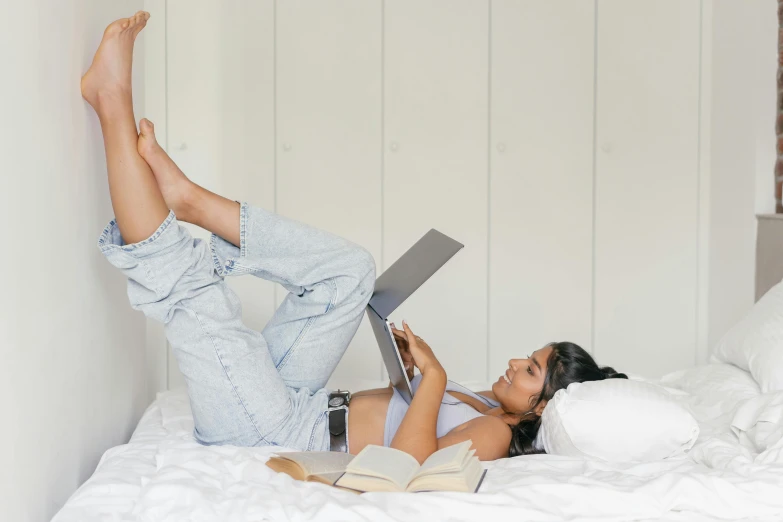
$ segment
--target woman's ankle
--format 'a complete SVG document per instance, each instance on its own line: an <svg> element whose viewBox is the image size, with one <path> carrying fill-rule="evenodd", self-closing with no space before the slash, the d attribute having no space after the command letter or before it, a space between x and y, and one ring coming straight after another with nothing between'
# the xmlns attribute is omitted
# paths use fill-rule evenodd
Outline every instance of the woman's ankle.
<svg viewBox="0 0 783 522"><path fill-rule="evenodd" d="M96 93L94 108L99 117L102 122L113 119L119 115L126 117L129 111L133 120L133 108L132 93L128 90L123 89L119 88L103 89Z"/></svg>
<svg viewBox="0 0 783 522"><path fill-rule="evenodd" d="M176 202L172 205L172 209L179 220L203 227L202 223L204 195L201 193L204 189L188 180L183 180L180 184L179 193Z"/></svg>

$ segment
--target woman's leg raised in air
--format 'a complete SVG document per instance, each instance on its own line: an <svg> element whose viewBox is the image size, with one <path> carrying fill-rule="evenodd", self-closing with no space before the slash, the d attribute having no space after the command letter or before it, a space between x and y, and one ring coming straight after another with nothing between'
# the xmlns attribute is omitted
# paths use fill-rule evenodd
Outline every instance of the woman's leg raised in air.
<svg viewBox="0 0 783 522"><path fill-rule="evenodd" d="M246 204L242 205L213 193L191 182L157 143L152 124L143 119L140 124L139 152L151 167L167 203L179 219L195 224L213 233L211 245L217 271L222 275L252 274L281 284L290 292L263 331L272 358L281 376L288 386L295 389L308 388L311 392L323 387L339 362L362 320L366 305L372 294L375 278L375 262L366 250L342 238Z"/></svg>
<svg viewBox="0 0 783 522"><path fill-rule="evenodd" d="M242 324L240 301L214 269L213 257L205 242L193 239L170 211L148 163L140 156L132 106L131 71L134 39L150 17L144 12L132 17L115 22L108 27L90 68L82 80L82 94L98 113L105 142L111 198L116 217L104 230L98 242L101 252L128 277L128 293L131 305L149 317L165 323L165 330L187 384L195 425L195 436L201 443L246 445L287 444L302 449L323 449L329 439L323 432L323 410L326 402L295 400L276 370L262 334Z"/></svg>

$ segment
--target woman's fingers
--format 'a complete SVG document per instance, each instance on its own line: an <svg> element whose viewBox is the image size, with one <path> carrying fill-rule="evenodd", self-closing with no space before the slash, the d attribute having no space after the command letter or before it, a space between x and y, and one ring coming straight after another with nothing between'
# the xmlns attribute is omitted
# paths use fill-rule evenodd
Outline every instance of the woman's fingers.
<svg viewBox="0 0 783 522"><path fill-rule="evenodd" d="M407 339L410 344L412 344L416 342L417 337L412 331L408 325L407 322L403 321L403 328Z"/></svg>
<svg viewBox="0 0 783 522"><path fill-rule="evenodd" d="M414 367L421 368L418 363L413 353L414 351L419 352L422 344L426 344L419 336L415 335L405 321L403 321L403 330L397 329L394 323L390 323L392 330L401 358L406 369L412 371Z"/></svg>
<svg viewBox="0 0 783 522"><path fill-rule="evenodd" d="M407 336L406 330L400 330L395 327L393 323L391 323L392 327L392 331L396 336L405 337ZM407 331L410 331L410 329L407 325L407 323L404 323L403 328L407 328ZM419 340L423 339L419 336L414 334L414 337Z"/></svg>
<svg viewBox="0 0 783 522"><path fill-rule="evenodd" d="M415 366L415 362L409 349L407 337L404 331L397 329L394 323L390 323L392 330L393 336L397 345L398 351L403 362L404 368L411 373L414 366Z"/></svg>
<svg viewBox="0 0 783 522"><path fill-rule="evenodd" d="M393 336L399 352L402 353L408 353L409 348L407 339L404 334L404 332L397 333L397 331L393 331Z"/></svg>
<svg viewBox="0 0 783 522"><path fill-rule="evenodd" d="M411 372L415 366L416 368L416 363L413 356L410 351L406 348L407 349L399 350L400 355L406 370L411 370Z"/></svg>
<svg viewBox="0 0 783 522"><path fill-rule="evenodd" d="M423 375L430 369L442 370L442 367L427 343L419 337L415 335L408 325L407 322L403 321L403 326L406 337L408 341L408 346L415 365L417 366Z"/></svg>
<svg viewBox="0 0 783 522"><path fill-rule="evenodd" d="M427 357L422 353L420 345L415 335L405 321L403 321L403 326L407 340L408 348L410 354L415 365L421 369L422 367L422 361L419 360L422 356Z"/></svg>

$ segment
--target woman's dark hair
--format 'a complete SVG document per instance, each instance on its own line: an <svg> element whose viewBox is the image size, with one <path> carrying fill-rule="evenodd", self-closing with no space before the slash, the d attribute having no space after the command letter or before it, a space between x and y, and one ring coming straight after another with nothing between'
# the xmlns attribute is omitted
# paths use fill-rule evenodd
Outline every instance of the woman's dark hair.
<svg viewBox="0 0 783 522"><path fill-rule="evenodd" d="M555 342L548 345L552 347L552 351L547 361L547 373L540 394L533 398L530 408L532 412L543 400L550 401L558 390L566 388L570 383L602 380L612 378L627 378L626 374L616 372L612 367L599 367L591 355L578 345L570 342ZM544 450L536 449L534 443L541 424L541 417L537 416L533 419L525 418L512 428L512 437L509 450L509 457L529 454L544 453Z"/></svg>

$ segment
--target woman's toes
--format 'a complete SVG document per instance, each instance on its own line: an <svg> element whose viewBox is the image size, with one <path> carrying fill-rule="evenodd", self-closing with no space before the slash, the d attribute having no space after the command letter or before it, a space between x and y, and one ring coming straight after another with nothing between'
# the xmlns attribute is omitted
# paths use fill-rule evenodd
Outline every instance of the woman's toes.
<svg viewBox="0 0 783 522"><path fill-rule="evenodd" d="M140 128L141 132L145 137L149 137L154 140L155 139L154 134L154 125L149 119L143 118L140 122Z"/></svg>
<svg viewBox="0 0 783 522"><path fill-rule="evenodd" d="M130 18L123 18L115 21L108 25L104 32L104 38L120 32L128 28L130 24Z"/></svg>
<svg viewBox="0 0 783 522"><path fill-rule="evenodd" d="M148 119L144 118L139 123L140 134L138 142L138 152L142 157L146 157L155 150L158 146L154 132L154 124Z"/></svg>
<svg viewBox="0 0 783 522"><path fill-rule="evenodd" d="M132 31L137 29L138 25L143 21L147 21L144 17L144 11L139 11L129 18L129 25L125 28Z"/></svg>
<svg viewBox="0 0 783 522"><path fill-rule="evenodd" d="M149 16L143 13L137 15L136 21L134 25L131 29L131 33L132 33L134 37L145 27Z"/></svg>

